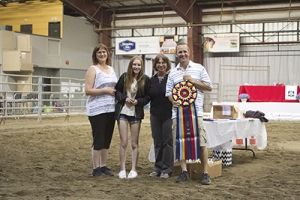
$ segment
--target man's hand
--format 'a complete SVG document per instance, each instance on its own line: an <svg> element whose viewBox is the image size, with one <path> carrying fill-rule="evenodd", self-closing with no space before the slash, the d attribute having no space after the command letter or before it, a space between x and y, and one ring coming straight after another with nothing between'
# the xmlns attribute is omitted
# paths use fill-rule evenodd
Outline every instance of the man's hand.
<svg viewBox="0 0 300 200"><path fill-rule="evenodd" d="M192 83L193 83L194 80L192 79L191 75L187 74L183 75L183 80L188 81Z"/></svg>
<svg viewBox="0 0 300 200"><path fill-rule="evenodd" d="M177 108L180 104L176 101L172 101L173 107Z"/></svg>

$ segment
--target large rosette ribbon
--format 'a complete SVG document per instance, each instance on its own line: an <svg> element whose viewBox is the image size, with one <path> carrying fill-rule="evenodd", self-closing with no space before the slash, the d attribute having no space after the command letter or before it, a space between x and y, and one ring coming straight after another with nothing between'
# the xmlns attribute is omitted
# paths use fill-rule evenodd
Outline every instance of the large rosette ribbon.
<svg viewBox="0 0 300 200"><path fill-rule="evenodd" d="M197 95L197 91L195 87L192 83L184 81L182 82L180 82L175 85L172 92L173 99L179 103L180 105L187 106L191 104L195 101Z"/></svg>
<svg viewBox="0 0 300 200"><path fill-rule="evenodd" d="M196 160L200 158L200 143L198 127L197 115L195 106L194 102L197 96L197 90L193 84L187 81L183 81L176 84L172 91L172 98L180 104L177 108L177 116L176 121L177 119L176 140L176 159L181 160Z"/></svg>

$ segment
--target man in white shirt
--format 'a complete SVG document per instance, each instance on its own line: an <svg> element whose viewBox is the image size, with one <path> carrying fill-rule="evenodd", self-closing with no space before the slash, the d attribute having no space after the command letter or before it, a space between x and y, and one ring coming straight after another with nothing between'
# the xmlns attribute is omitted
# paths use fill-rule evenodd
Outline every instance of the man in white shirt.
<svg viewBox="0 0 300 200"><path fill-rule="evenodd" d="M190 52L188 45L184 43L178 43L176 50L176 56L179 61L179 63L175 68L170 71L167 82L166 90L166 94L173 105L172 115L173 123L172 130L175 139L177 122L176 121L177 112L177 108L180 104L172 98L172 91L175 85L180 82L184 81L188 81L196 87L197 91L197 96L194 102L197 114L198 128L200 140L200 144L201 154L200 158L203 165L203 171L201 184L208 185L211 183L210 177L207 173L208 154L206 146L207 141L206 138L206 133L203 122L203 109L204 91L212 91L212 84L210 79L204 67L200 64L192 62L189 58ZM187 181L189 177L185 160L179 160L181 166L182 172L177 179L176 182L182 182Z"/></svg>

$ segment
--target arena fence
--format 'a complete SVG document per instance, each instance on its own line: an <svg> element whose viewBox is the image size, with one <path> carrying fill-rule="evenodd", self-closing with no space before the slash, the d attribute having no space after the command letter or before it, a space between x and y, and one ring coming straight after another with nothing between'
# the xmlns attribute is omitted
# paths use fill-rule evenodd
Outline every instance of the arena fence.
<svg viewBox="0 0 300 200"><path fill-rule="evenodd" d="M70 115L84 115L86 112L86 98L84 90L84 79L78 79L66 77L33 76L32 75L16 74L0 74L0 125L5 124L5 120L9 118L19 119L29 117L36 117L39 123L45 117L65 116L65 120L68 120ZM211 110L211 105L213 101L217 101L219 97L218 94L218 84L214 84L214 89L212 93L207 93L205 97L204 108L205 114ZM149 104L144 107L148 110Z"/></svg>
<svg viewBox="0 0 300 200"><path fill-rule="evenodd" d="M65 116L66 121L71 114L85 114L85 107L86 97L84 91L84 79L78 79L62 77L31 76L16 74L0 74L0 124L5 124L5 120L8 118L13 118L18 119L22 117L36 117L38 121L42 121L43 117Z"/></svg>

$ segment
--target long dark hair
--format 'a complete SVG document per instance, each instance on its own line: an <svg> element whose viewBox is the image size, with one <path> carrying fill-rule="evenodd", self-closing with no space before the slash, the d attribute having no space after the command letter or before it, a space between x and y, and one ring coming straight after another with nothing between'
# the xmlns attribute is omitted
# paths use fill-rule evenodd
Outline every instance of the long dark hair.
<svg viewBox="0 0 300 200"><path fill-rule="evenodd" d="M109 51L106 45L105 45L101 43L97 45L96 46L93 51L92 56L92 61L94 65L97 65L98 64L98 60L96 55L97 53L100 49L104 49L106 51L107 55L106 64L110 66L111 64L111 56Z"/></svg>

